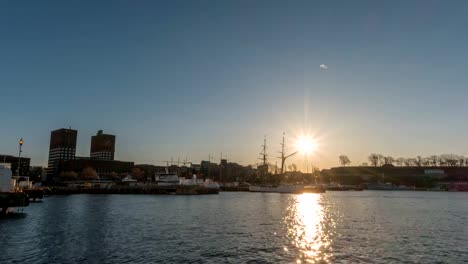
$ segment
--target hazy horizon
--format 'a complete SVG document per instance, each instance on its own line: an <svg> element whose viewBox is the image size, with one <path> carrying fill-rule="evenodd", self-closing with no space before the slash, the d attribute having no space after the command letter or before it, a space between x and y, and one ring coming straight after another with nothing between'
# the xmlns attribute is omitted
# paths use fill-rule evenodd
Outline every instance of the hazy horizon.
<svg viewBox="0 0 468 264"><path fill-rule="evenodd" d="M257 163L265 134L271 163L278 161L282 132L286 133L290 153L293 149L296 137L307 135L317 140L319 148L310 157L297 156L287 161L306 171L306 162L322 168L339 166L338 155L348 155L354 166L366 162L368 154L379 153L396 157L410 157L452 153L466 156L468 124L462 121L468 110L464 105L467 97L468 40L464 28L468 21L468 1L406 1L377 2L373 1L334 2L296 1L200 1L196 2L170 1L70 1L0 2L0 73L0 84L3 103L3 124L0 129L0 154L18 155L18 138L24 138L23 155L31 158L31 165L47 165L50 132L55 129L72 127L78 131L77 156L89 156L91 136L99 130L116 135L116 159L159 165L172 158L198 163L212 155L214 161L219 161L221 152L231 161L245 165Z"/></svg>

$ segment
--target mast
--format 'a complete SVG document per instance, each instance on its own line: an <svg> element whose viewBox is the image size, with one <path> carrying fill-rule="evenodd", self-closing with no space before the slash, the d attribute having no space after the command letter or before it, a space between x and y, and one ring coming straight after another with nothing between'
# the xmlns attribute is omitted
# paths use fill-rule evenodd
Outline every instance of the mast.
<svg viewBox="0 0 468 264"><path fill-rule="evenodd" d="M267 166L267 160L266 147L267 149L266 140L266 136L264 136L264 144L262 146L263 149L261 153L259 154L262 155L262 158L261 158L263 162L264 167L266 164Z"/></svg>
<svg viewBox="0 0 468 264"><path fill-rule="evenodd" d="M283 136L281 146L282 147L281 154L281 167L280 174L282 175L284 171L285 155L284 149L285 147L285 132L283 132Z"/></svg>
<svg viewBox="0 0 468 264"><path fill-rule="evenodd" d="M266 148L267 150L266 139L266 134L264 137L264 144L260 147L262 147L262 152L260 153L261 157L260 160L262 160L262 166L265 174L269 173L268 172L267 159L267 155Z"/></svg>
<svg viewBox="0 0 468 264"><path fill-rule="evenodd" d="M288 155L285 155L285 134L283 131L283 137L281 145L282 146L281 157L281 175L283 174L284 170L285 160L290 157L298 153L298 151L292 153Z"/></svg>

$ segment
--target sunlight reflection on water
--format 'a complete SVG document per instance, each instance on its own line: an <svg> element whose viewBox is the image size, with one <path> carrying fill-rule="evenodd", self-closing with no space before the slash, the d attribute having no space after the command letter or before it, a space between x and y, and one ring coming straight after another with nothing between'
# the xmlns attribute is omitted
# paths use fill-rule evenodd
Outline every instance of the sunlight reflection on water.
<svg viewBox="0 0 468 264"><path fill-rule="evenodd" d="M322 203L323 195L308 193L291 197L289 203L288 211L284 219L284 223L287 228L288 236L292 245L302 253L297 259L297 263L329 263L332 256L331 246L332 238L328 229L334 225L325 224L325 213Z"/></svg>

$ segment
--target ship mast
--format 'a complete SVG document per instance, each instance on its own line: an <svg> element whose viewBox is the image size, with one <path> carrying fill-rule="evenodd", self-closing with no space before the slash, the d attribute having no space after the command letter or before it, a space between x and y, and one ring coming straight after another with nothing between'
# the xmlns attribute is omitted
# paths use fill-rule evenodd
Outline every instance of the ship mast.
<svg viewBox="0 0 468 264"><path fill-rule="evenodd" d="M267 155L266 148L267 150L266 139L266 134L264 137L264 144L262 146L262 152L260 153L261 157L260 159L261 159L263 163L263 167L265 174L268 173L267 160Z"/></svg>
<svg viewBox="0 0 468 264"><path fill-rule="evenodd" d="M285 155L285 134L283 131L283 136L281 146L282 146L281 157L281 176L284 172L284 170L285 160L290 157L298 153L297 151L292 153L288 155Z"/></svg>
<svg viewBox="0 0 468 264"><path fill-rule="evenodd" d="M282 149L281 154L281 166L280 175L282 175L284 171L285 155L284 149L285 147L285 134L283 131L283 136L281 145Z"/></svg>

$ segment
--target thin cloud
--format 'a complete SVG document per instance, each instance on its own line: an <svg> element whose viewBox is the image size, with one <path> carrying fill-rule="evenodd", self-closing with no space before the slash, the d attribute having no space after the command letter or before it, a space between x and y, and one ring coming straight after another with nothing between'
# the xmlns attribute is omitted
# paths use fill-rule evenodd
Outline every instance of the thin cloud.
<svg viewBox="0 0 468 264"><path fill-rule="evenodd" d="M320 67L322 69L326 69L324 70L328 69L328 66L324 64L321 64Z"/></svg>

